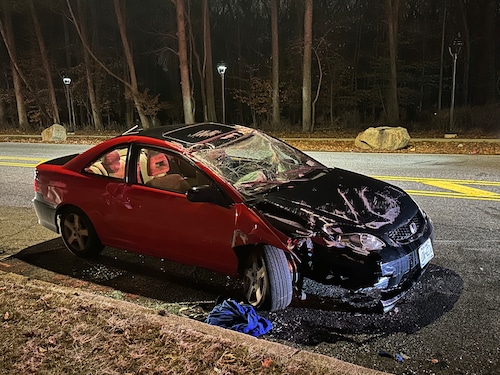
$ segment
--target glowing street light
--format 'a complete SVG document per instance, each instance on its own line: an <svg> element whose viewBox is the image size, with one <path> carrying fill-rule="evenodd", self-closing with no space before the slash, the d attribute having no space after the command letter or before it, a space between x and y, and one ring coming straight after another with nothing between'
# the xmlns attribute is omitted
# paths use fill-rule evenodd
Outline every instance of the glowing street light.
<svg viewBox="0 0 500 375"><path fill-rule="evenodd" d="M226 64L222 62L217 65L217 70L220 76L221 76L222 84L222 109L223 119L222 123L224 123L224 125L226 121L225 118L225 91L224 76L227 69L227 66L225 65Z"/></svg>

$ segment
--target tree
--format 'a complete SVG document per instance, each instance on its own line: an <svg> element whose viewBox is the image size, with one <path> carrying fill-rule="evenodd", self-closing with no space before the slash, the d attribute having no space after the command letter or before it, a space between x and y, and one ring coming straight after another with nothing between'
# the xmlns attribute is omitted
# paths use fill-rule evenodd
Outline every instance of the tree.
<svg viewBox="0 0 500 375"><path fill-rule="evenodd" d="M397 52L398 36L399 10L399 0L385 0L386 8L386 15L389 47L390 67L390 74L387 104L387 113L389 125L396 125L399 120L398 86L397 67L397 62L398 50Z"/></svg>
<svg viewBox="0 0 500 375"><path fill-rule="evenodd" d="M303 65L302 103L302 132L310 132L312 128L312 123L311 119L312 113L311 102L312 104L311 93L311 75L312 53L312 30L313 8L313 0L305 0L304 25L304 42Z"/></svg>
<svg viewBox="0 0 500 375"><path fill-rule="evenodd" d="M150 127L150 123L148 118L144 112L143 105L140 98L136 73L132 52L129 44L127 35L124 14L120 0L114 0L114 4L115 12L118 24L123 47L125 58L127 65L130 81L128 88L129 89L141 122L142 127L146 129Z"/></svg>
<svg viewBox="0 0 500 375"><path fill-rule="evenodd" d="M190 83L189 68L187 49L185 26L185 15L184 0L175 0L176 7L177 23L178 52L181 77L181 86L184 117L184 122L187 124L194 124L194 116L192 104Z"/></svg>
<svg viewBox="0 0 500 375"><path fill-rule="evenodd" d="M278 24L279 4L279 0L271 0L271 12L272 34L272 126L275 130L279 127L280 123L280 114L279 81L279 43Z"/></svg>
<svg viewBox="0 0 500 375"><path fill-rule="evenodd" d="M45 75L49 96L51 107L51 118L54 123L59 124L60 122L59 111L51 72L47 49L46 47L37 13L32 0L28 0L28 4L31 14L34 26L36 36L40 51L41 59L42 64Z"/></svg>
<svg viewBox="0 0 500 375"><path fill-rule="evenodd" d="M12 21L10 5L6 2L3 2L4 22L0 22L0 28L3 40L8 51L10 62L13 82L17 108L18 120L19 128L24 131L28 130L30 127L26 112L25 103L25 99L22 88L22 80L19 66L18 65L17 56L14 33Z"/></svg>
<svg viewBox="0 0 500 375"><path fill-rule="evenodd" d="M99 131L104 129L102 118L99 107L97 103L96 93L94 84L92 64L90 55L87 49L83 48L83 54L86 77L87 87L91 109L94 128ZM87 28L84 15L84 10L82 4L82 0L78 0L77 4L79 13L81 18L79 23L82 37L86 42L90 44L88 41L89 40L88 35ZM91 7L94 4L90 3Z"/></svg>
<svg viewBox="0 0 500 375"><path fill-rule="evenodd" d="M128 41L124 16L122 8L119 0L114 0L114 6L125 56L127 72L130 83L120 77L108 68L92 51L86 39L83 35L78 21L75 15L69 0L67 0L66 3L70 13L72 21L82 43L84 48L97 63L109 74L114 78L123 83L131 96L139 116L143 128L150 128L150 123L148 117L145 115L142 101L143 97L138 89L137 79L133 57Z"/></svg>
<svg viewBox="0 0 500 375"><path fill-rule="evenodd" d="M468 105L469 83L470 62L471 50L470 30L469 29L466 5L463 0L458 0L460 16L462 23L461 28L462 30L461 35L463 38L464 61L463 76L462 105Z"/></svg>
<svg viewBox="0 0 500 375"><path fill-rule="evenodd" d="M209 121L216 121L215 99L214 92L213 69L211 34L209 13L208 0L203 0L203 29L204 41L203 45L204 49L204 60L203 69L204 71L207 107L206 112L206 119Z"/></svg>

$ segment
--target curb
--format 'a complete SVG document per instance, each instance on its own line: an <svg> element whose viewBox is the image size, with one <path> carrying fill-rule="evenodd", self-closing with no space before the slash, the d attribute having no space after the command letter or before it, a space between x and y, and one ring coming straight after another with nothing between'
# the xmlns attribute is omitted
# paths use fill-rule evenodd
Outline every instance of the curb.
<svg viewBox="0 0 500 375"><path fill-rule="evenodd" d="M314 374L351 375L383 375L387 373L362 367L320 354L297 349L278 343L268 341L194 320L171 314L160 315L152 309L137 305L131 302L116 300L111 298L72 288L53 284L41 280L31 279L21 275L0 271L0 283L10 283L23 288L29 288L34 295L38 293L42 295L47 293L58 294L70 297L76 294L84 300L93 301L104 307L118 310L123 314L139 314L144 315L145 319L168 329L176 330L182 332L200 334L222 342L230 341L236 345L245 347L250 354L258 355L263 353L267 356L274 358L283 363Z"/></svg>

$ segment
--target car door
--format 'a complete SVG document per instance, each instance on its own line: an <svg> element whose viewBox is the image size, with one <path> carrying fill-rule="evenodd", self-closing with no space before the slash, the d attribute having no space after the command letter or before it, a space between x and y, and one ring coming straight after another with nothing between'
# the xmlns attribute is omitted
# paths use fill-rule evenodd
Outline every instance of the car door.
<svg viewBox="0 0 500 375"><path fill-rule="evenodd" d="M235 273L237 266L237 260L231 246L235 223L235 210L234 206L224 207L212 203L187 201L186 191L196 183L215 184L182 156L159 149L148 147L141 147L136 154L137 176L125 185L113 201L113 215L116 219L116 226L122 229L122 246L141 253L203 267L226 273ZM197 181L196 174L203 176L203 181Z"/></svg>

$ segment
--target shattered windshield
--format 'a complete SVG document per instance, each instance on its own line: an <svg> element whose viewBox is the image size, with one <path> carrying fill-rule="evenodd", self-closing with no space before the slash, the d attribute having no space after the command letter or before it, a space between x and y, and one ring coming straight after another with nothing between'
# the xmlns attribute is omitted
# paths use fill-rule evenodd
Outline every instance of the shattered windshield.
<svg viewBox="0 0 500 375"><path fill-rule="evenodd" d="M251 129L245 128L222 136L214 142L199 144L192 150L192 155L230 183L243 194L250 195L267 190L277 185L283 184L293 180L307 179L313 170L326 168L318 162L286 144L278 140Z"/></svg>

